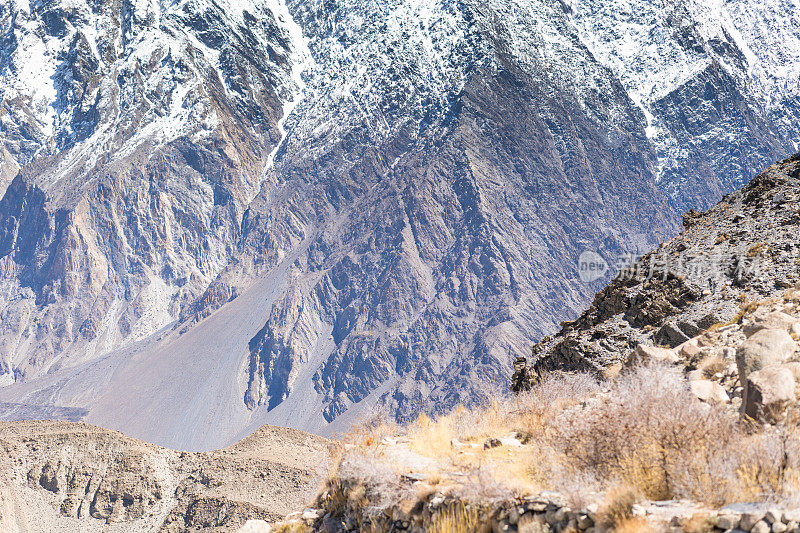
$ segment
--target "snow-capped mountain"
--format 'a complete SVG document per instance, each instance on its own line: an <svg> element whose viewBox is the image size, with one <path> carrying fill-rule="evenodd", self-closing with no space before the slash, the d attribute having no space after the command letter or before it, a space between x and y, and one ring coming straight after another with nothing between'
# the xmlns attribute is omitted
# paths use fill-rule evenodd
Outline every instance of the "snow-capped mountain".
<svg viewBox="0 0 800 533"><path fill-rule="evenodd" d="M768 0L760 3L747 0L693 0L585 2L575 0L568 3L570 18L583 42L601 63L611 69L647 118L647 131L659 160L657 171L660 185L680 207L708 207L720 194L745 184L756 170L772 159L771 154L782 146L786 155L800 146L800 126L797 121L800 92L800 3L796 0Z"/></svg>
<svg viewBox="0 0 800 533"><path fill-rule="evenodd" d="M709 204L773 160L791 152L800 138L797 127L799 58L797 0L694 2L511 0L379 0L182 0L55 0L25 4L17 0L0 7L0 156L0 360L7 419L55 407L158 443L187 448L215 447L264 422L330 432L376 404L400 418L486 397L490 384L507 380L512 359L588 302L596 285L581 284L576 269L580 252L594 248L608 259L647 248L675 232L677 210Z"/></svg>

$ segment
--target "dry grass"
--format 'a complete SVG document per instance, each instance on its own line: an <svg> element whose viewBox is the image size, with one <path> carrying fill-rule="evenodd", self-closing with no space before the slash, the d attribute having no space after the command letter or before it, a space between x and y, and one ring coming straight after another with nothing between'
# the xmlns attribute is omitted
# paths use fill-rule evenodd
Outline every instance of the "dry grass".
<svg viewBox="0 0 800 533"><path fill-rule="evenodd" d="M713 378L718 373L724 373L727 368L727 364L725 360L718 356L710 356L701 361L698 367L703 373L704 377L709 378Z"/></svg>
<svg viewBox="0 0 800 533"><path fill-rule="evenodd" d="M715 529L716 519L707 513L701 513L703 512L692 515L682 526L682 528L685 533L712 533Z"/></svg>
<svg viewBox="0 0 800 533"><path fill-rule="evenodd" d="M363 416L360 421L352 426L350 431L342 436L342 440L347 443L361 447L368 448L381 445L384 439L397 433L398 429L397 424L384 412L380 411L376 411Z"/></svg>
<svg viewBox="0 0 800 533"><path fill-rule="evenodd" d="M644 518L638 517L631 517L620 522L617 526L613 528L614 533L652 533L653 529Z"/></svg>
<svg viewBox="0 0 800 533"><path fill-rule="evenodd" d="M634 531L637 521L623 511L629 503L621 493L607 493L610 486L652 500L686 498L716 506L742 501L799 502L800 491L800 416L792 417L788 425L768 431L743 425L735 414L723 406L710 406L695 399L677 369L652 365L624 373L613 382L599 383L588 375L551 375L531 391L513 398L500 398L481 409L455 409L450 415L434 418L423 416L404 430L381 421L357 432L350 442L360 443L343 458L336 477L358 481L339 491L334 507L343 510L400 501L404 484L398 482L399 472L382 454L379 437L389 430L406 432L409 450L438 466L429 480L439 488L457 491L468 500L485 502L545 490L554 490L564 494L577 509L605 493L621 507L607 510L611 521ZM502 437L516 434L526 445L519 447L505 446L484 450L485 437ZM453 446L454 438L475 446ZM457 479L447 472L461 472Z"/></svg>
<svg viewBox="0 0 800 533"><path fill-rule="evenodd" d="M452 441L455 437L453 426L454 419L457 415L455 413L448 416L433 419L423 413L408 429L408 436L411 441L411 449L416 452L428 457L449 457L453 451Z"/></svg>
<svg viewBox="0 0 800 533"><path fill-rule="evenodd" d="M476 533L483 530L484 524L480 517L480 513L477 506L460 503L448 507L432 517L432 523L428 531L431 533Z"/></svg>
<svg viewBox="0 0 800 533"><path fill-rule="evenodd" d="M608 530L615 530L621 525L634 519L633 511L633 507L639 499L635 491L628 487L617 486L612 488L608 491L602 504L598 510L596 520L598 525L602 528Z"/></svg>
<svg viewBox="0 0 800 533"><path fill-rule="evenodd" d="M300 522L296 522L294 523L287 523L279 525L275 531L275 533L311 533L311 528L304 523Z"/></svg>

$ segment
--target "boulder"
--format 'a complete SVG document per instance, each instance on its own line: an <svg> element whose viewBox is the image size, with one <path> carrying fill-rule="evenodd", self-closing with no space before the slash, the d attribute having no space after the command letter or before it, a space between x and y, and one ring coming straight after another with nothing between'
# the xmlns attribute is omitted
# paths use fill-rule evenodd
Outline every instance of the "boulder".
<svg viewBox="0 0 800 533"><path fill-rule="evenodd" d="M693 394L700 400L710 404L713 403L726 403L730 401L730 398L724 388L718 383L708 380L701 379L699 380L690 381L690 387Z"/></svg>
<svg viewBox="0 0 800 533"><path fill-rule="evenodd" d="M792 369L785 365L773 365L751 373L747 378L744 389L742 406L743 414L755 420L771 423L776 423L782 419L787 408L796 401L796 382Z"/></svg>
<svg viewBox="0 0 800 533"><path fill-rule="evenodd" d="M743 326L743 331L746 336L749 337L761 330L770 329L782 330L787 332L791 331L795 323L797 323L797 319L786 313L779 311L773 311L761 317L757 317L749 324Z"/></svg>
<svg viewBox="0 0 800 533"><path fill-rule="evenodd" d="M719 528L727 531L738 527L740 522L740 518L738 516L730 514L719 516L716 525Z"/></svg>
<svg viewBox="0 0 800 533"><path fill-rule="evenodd" d="M238 533L270 533L272 529L271 525L265 521L253 519L254 520L247 520L243 526L238 530Z"/></svg>
<svg viewBox="0 0 800 533"><path fill-rule="evenodd" d="M671 349L648 346L639 344L628 359L627 364L630 367L657 363L668 364L675 364L679 362L679 358L675 350Z"/></svg>
<svg viewBox="0 0 800 533"><path fill-rule="evenodd" d="M739 347L736 354L737 366L741 383L744 387L749 374L771 365L785 363L795 352L797 345L787 331L776 329L763 329L755 333Z"/></svg>
<svg viewBox="0 0 800 533"><path fill-rule="evenodd" d="M765 521L763 520L756 523L750 531L752 533L771 533L771 526Z"/></svg>
<svg viewBox="0 0 800 533"><path fill-rule="evenodd" d="M658 330L654 335L654 341L660 344L667 345L672 347L676 347L690 340L690 336L685 333L677 324L671 323L667 323Z"/></svg>
<svg viewBox="0 0 800 533"><path fill-rule="evenodd" d="M684 357L690 358L696 356L702 352L702 349L699 345L699 338L693 338L677 347L676 350Z"/></svg>

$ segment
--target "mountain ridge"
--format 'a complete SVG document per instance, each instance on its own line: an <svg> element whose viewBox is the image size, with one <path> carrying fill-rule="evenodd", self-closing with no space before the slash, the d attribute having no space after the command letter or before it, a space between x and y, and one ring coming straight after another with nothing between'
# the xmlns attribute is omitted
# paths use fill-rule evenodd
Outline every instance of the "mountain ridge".
<svg viewBox="0 0 800 533"><path fill-rule="evenodd" d="M622 49L596 25L607 9L600 3L481 1L430 4L416 1L359 2L106 2L107 16L86 4L54 1L29 8L13 3L0 13L5 28L0 76L3 93L3 177L16 173L0 203L0 351L4 402L85 411L88 419L164 444L195 449L215 449L261 423L283 423L330 434L375 405L406 421L419 413L482 400L490 386L509 379L512 360L566 317L577 314L602 282L576 284L577 257L588 248L609 256L645 250L676 233L681 202L703 205L791 147L792 129L769 118L797 101L789 82L771 116L748 84L748 69L737 58L769 64L793 48L774 42L747 55L737 48L741 35L688 31L669 10L655 7L665 46L701 63L708 57L728 65L690 79L656 101L635 101L625 65L612 57ZM65 87L55 108L15 87L26 78L21 52L35 55L60 73L52 83ZM661 146L650 138L654 128L671 132L679 148L675 180L663 179ZM101 149L93 170L75 174L93 148L91 128L120 126ZM617 15L639 17L634 0ZM56 127L49 138L40 126L49 116ZM787 21L773 18L764 23L783 32ZM88 43L56 54L71 39ZM734 7L757 17L745 0ZM607 50L590 44L589 31ZM110 77L102 68L128 73ZM688 121L692 107L703 111Z"/></svg>

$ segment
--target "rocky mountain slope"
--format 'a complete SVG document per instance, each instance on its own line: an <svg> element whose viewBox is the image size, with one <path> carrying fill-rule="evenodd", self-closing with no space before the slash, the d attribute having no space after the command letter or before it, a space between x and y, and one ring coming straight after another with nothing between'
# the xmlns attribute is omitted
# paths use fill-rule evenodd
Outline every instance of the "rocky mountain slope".
<svg viewBox="0 0 800 533"><path fill-rule="evenodd" d="M799 282L797 230L800 225L800 198L797 193L800 182L800 153L769 168L742 189L726 196L718 205L704 213L691 212L684 216L685 232L641 258L597 295L592 305L576 321L566 323L558 334L545 339L534 347L532 359L524 367L522 359L515 379L519 386L544 371L563 369L594 371L602 371L623 363L638 344L672 347L681 346L699 333L732 322L740 322L762 306L762 301L780 297L786 290ZM784 311L782 307L765 311Z"/></svg>
<svg viewBox="0 0 800 533"><path fill-rule="evenodd" d="M249 520L274 521L303 506L313 497L327 469L332 444L324 439L295 430L264 427L246 439L224 450L206 453L177 452L135 440L118 433L83 424L55 422L0 423L0 532L106 531L153 531L168 532L191 531L236 531Z"/></svg>
<svg viewBox="0 0 800 533"><path fill-rule="evenodd" d="M479 399L511 374L510 361L567 316L577 314L598 285L577 284L575 264L585 248L609 257L646 249L676 232L674 212L686 205L705 205L796 145L798 137L790 115L797 107L796 5L742 0L709 11L699 3L591 2L473 0L457 3L390 0L378 2L102 1L55 0L30 6L16 1L1 8L0 74L3 198L0 207L0 357L4 419L65 412L163 444L196 449L213 449L266 422L331 432L377 403L400 418ZM631 42L615 33L623 21L640 40Z"/></svg>

